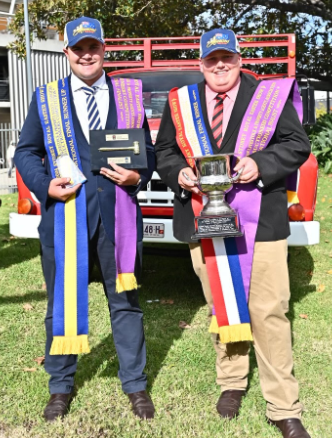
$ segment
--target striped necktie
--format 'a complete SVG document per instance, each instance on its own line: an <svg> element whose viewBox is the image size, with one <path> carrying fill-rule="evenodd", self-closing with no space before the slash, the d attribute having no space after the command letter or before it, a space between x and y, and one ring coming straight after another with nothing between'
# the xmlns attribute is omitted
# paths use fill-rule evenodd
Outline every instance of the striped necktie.
<svg viewBox="0 0 332 438"><path fill-rule="evenodd" d="M95 94L99 88L96 86L93 87L83 87L81 88L87 96L86 99L87 108L88 116L89 130L95 130L102 129L99 111L97 105L95 97Z"/></svg>
<svg viewBox="0 0 332 438"><path fill-rule="evenodd" d="M226 93L218 93L218 94L215 99L216 99L216 103L214 109L212 121L212 131L218 147L219 148L221 147L222 139L222 132L223 110L223 104L224 100L226 97Z"/></svg>

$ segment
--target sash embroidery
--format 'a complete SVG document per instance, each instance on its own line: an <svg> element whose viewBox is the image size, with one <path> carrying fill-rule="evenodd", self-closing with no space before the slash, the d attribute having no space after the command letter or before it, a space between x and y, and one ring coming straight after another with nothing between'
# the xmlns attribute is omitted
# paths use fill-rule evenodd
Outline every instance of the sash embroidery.
<svg viewBox="0 0 332 438"><path fill-rule="evenodd" d="M129 196L125 188L115 185L115 256L117 272L116 287L117 292L127 291L137 289L137 281L135 275L135 266L137 247L137 211L136 200ZM118 129L142 128L144 120L144 111L142 97L142 82L137 79L112 78L112 82L117 111Z"/></svg>
<svg viewBox="0 0 332 438"><path fill-rule="evenodd" d="M218 334L222 343L252 340L249 313L247 306L249 291L255 238L259 219L261 198L261 193L253 183L244 185L234 185L232 189L227 195L227 201L239 214L241 229L244 233L244 237L203 239L201 241L214 303L213 314L209 331ZM268 144L276 128L277 122L290 93L301 120L302 107L296 83L294 79L264 81L259 84L243 118L234 152L235 156L241 158L264 149ZM192 111L190 115L181 113L183 107L181 99L185 99L188 92L192 100L198 98L198 89L196 85L171 90L169 97L172 119L176 129L176 138L179 146L190 166L194 167L193 161L190 157L209 154L204 137L200 137L200 150L197 155L196 140L192 143L190 138L186 135L188 130L192 133L192 128L186 129L193 124L196 128L197 135L202 132L201 121L204 127L203 117L199 106L192 105ZM199 214L202 208L202 198L193 194L192 201L195 217Z"/></svg>

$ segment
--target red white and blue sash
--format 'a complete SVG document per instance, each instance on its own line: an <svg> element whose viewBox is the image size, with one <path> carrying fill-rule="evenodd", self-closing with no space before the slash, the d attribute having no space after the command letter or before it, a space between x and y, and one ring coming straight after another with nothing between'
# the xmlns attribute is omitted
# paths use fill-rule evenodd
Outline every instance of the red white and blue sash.
<svg viewBox="0 0 332 438"><path fill-rule="evenodd" d="M214 303L213 315L209 332L218 333L222 343L252 340L249 313L247 304L249 293L255 238L259 219L261 199L261 193L254 183L243 185L235 184L227 195L227 201L238 213L243 237L203 239L201 241ZM241 158L264 149L268 144L276 128L277 122L291 92L294 103L299 112L302 107L296 83L293 79L263 81L259 84L243 118L234 153L236 157ZM213 153L208 137L201 109L197 84L171 90L169 97L172 118L176 131L177 142L189 165L194 168L193 156L208 155ZM199 215L202 208L202 198L193 194L192 203L195 216Z"/></svg>

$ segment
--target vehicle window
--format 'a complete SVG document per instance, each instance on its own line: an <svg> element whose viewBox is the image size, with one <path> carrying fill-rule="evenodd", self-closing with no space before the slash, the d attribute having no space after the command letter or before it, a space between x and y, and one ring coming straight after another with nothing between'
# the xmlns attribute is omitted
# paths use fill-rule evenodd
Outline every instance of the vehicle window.
<svg viewBox="0 0 332 438"><path fill-rule="evenodd" d="M143 88L143 101L147 118L161 118L168 94L171 89L175 87L179 88L185 85L189 85L203 81L203 74L199 71L188 71L184 70L182 71L167 71L169 72L161 71L148 72L126 73L122 72L118 75L124 78L133 78L142 80Z"/></svg>

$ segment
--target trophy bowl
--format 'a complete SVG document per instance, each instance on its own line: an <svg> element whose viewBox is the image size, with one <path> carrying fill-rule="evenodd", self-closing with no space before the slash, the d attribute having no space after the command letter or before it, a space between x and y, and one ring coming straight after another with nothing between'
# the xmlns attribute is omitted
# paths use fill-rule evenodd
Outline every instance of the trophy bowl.
<svg viewBox="0 0 332 438"><path fill-rule="evenodd" d="M201 238L222 237L232 237L244 235L240 232L238 216L235 210L233 210L225 200L225 193L231 189L233 185L239 178L243 169L233 176L231 174L231 160L234 154L220 154L216 155L211 155L194 157L197 169L197 186L203 193L207 195L208 201L204 206L199 216L195 218L197 232L192 237L193 241Z"/></svg>

